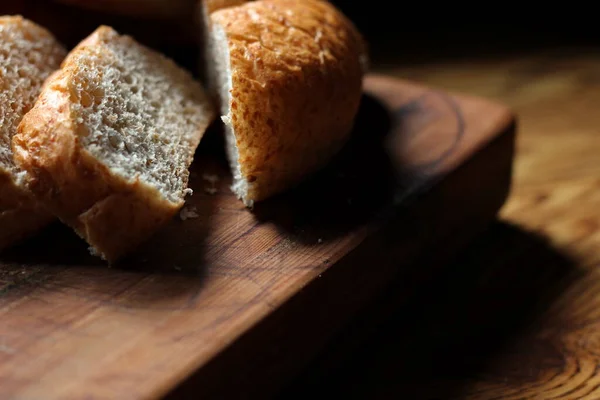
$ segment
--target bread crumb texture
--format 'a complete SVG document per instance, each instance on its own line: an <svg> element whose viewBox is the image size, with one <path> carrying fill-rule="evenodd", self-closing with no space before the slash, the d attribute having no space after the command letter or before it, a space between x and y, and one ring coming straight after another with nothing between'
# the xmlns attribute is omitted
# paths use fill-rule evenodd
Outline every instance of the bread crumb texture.
<svg viewBox="0 0 600 400"><path fill-rule="evenodd" d="M75 96L71 107L80 124L82 145L94 156L103 161L113 172L130 181L137 179L159 189L168 200L174 203L181 202L188 178L188 166L211 115L206 110L207 100L201 87L188 73L163 56L139 45L127 36L119 36L114 30L102 29L92 41L70 57L70 89Z"/></svg>
<svg viewBox="0 0 600 400"><path fill-rule="evenodd" d="M189 219L195 219L199 217L199 215L196 208L192 206L184 206L181 210L179 214L182 221L185 221Z"/></svg>

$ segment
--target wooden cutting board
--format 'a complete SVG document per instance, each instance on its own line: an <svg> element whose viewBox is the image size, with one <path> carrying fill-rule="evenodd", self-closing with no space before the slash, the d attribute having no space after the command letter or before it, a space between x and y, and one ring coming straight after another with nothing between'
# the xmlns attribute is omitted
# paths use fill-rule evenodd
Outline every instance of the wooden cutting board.
<svg viewBox="0 0 600 400"><path fill-rule="evenodd" d="M86 247L71 231L56 224L37 237L0 256L0 399L91 399L184 397L223 398L227 395L259 393L262 398L275 391L308 362L324 343L393 278L412 269L420 254L438 252L440 260L463 245L491 221L506 198L510 184L515 125L513 115L504 107L475 97L457 96L380 76L369 76L365 83L365 93L354 133L347 147L331 165L294 190L248 210L228 191L230 181L216 129L210 133L196 156L191 185L194 192L182 214L135 255L117 267L109 268L89 255Z"/></svg>

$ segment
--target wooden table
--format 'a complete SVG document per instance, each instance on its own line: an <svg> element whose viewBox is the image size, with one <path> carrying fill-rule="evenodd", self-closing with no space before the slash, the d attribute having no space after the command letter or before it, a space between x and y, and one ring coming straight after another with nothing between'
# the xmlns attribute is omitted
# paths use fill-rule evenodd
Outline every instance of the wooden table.
<svg viewBox="0 0 600 400"><path fill-rule="evenodd" d="M420 284L416 294L406 300L393 287L360 319L334 342L312 367L290 387L285 397L301 398L318 390L321 394L352 395L362 398L447 399L600 399L600 56L583 49L532 54L525 57L501 57L486 60L401 67L378 68L383 72L442 88L485 96L508 104L517 112L520 122L512 193L498 220L466 253Z"/></svg>

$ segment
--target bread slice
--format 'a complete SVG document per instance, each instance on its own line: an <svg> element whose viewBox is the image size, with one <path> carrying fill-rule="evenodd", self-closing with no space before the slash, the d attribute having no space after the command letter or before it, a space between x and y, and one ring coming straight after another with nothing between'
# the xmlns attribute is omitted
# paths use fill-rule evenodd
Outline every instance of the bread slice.
<svg viewBox="0 0 600 400"><path fill-rule="evenodd" d="M353 24L329 2L316 0L260 0L214 11L208 20L207 58L210 69L208 86L219 92L221 117L225 125L228 154L234 178L232 189L248 206L272 196L297 184L327 163L341 148L346 141L352 128L362 95L362 80L365 69L366 53L363 39Z"/></svg>
<svg viewBox="0 0 600 400"><path fill-rule="evenodd" d="M67 57L60 70L50 78L34 108L25 116L13 141L14 156L18 165L26 171L24 181L39 200L90 244L93 252L113 263L144 241L169 220L182 207L188 188L189 167L204 132L216 115L202 87L190 74L162 55L141 45L129 36L120 35L110 27L102 26L75 48Z"/></svg>
<svg viewBox="0 0 600 400"><path fill-rule="evenodd" d="M52 221L53 217L38 206L21 182L21 171L14 165L11 147L11 141L24 114L32 108L40 92L44 81L54 70L58 69L66 54L65 50L50 32L38 25L20 16L1 16L0 21L0 81L2 88L0 96L0 250L1 250L25 238Z"/></svg>

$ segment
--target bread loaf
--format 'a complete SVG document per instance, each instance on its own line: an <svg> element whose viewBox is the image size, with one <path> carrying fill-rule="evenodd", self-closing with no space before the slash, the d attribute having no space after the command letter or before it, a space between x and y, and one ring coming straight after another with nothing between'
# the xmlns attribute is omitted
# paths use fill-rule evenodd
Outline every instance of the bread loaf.
<svg viewBox="0 0 600 400"><path fill-rule="evenodd" d="M341 148L348 138L360 103L366 56L365 46L361 36L353 24L329 2L316 0L259 0L217 10L204 16L205 21L208 77L211 92L217 95L224 124L229 158L234 177L233 192L249 206L294 186L325 165ZM207 14L206 5L202 12Z"/></svg>
<svg viewBox="0 0 600 400"><path fill-rule="evenodd" d="M47 82L34 108L25 116L12 143L16 162L25 172L24 181L37 198L89 243L93 252L112 263L134 249L168 221L183 206L188 187L189 166L199 142L215 114L202 86L187 72L165 57L108 27L101 27L69 53L62 67Z"/></svg>
<svg viewBox="0 0 600 400"><path fill-rule="evenodd" d="M66 53L61 44L45 29L34 23L19 16L0 16L0 81L2 88L0 96L0 250L5 248L32 234L51 221L53 217L38 206L21 182L22 172L14 165L11 147L12 139L22 118L33 106L41 90L43 82L54 70L58 69Z"/></svg>

